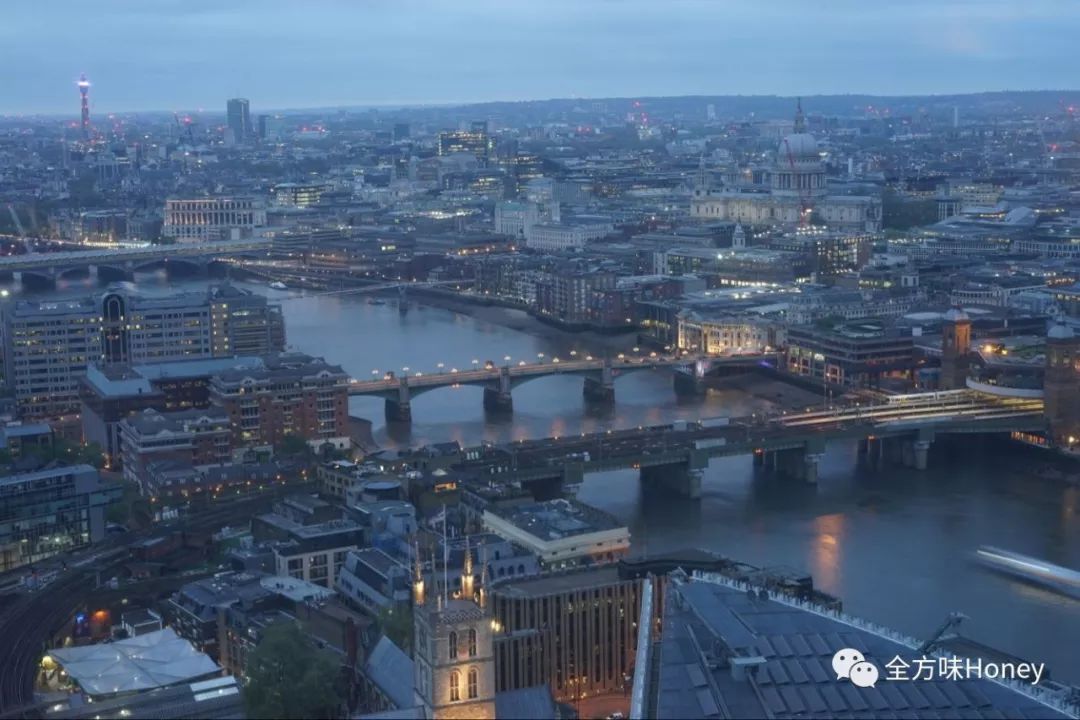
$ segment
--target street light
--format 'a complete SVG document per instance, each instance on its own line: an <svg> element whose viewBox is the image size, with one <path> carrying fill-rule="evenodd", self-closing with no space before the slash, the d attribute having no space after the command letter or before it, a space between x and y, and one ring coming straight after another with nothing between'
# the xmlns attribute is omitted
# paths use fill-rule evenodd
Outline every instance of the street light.
<svg viewBox="0 0 1080 720"><path fill-rule="evenodd" d="M441 362L437 364L437 367L441 374L443 372L445 367L444 363Z"/></svg>
<svg viewBox="0 0 1080 720"><path fill-rule="evenodd" d="M542 363L545 356L545 354L543 353L538 353L537 355L539 362L541 362Z"/></svg>

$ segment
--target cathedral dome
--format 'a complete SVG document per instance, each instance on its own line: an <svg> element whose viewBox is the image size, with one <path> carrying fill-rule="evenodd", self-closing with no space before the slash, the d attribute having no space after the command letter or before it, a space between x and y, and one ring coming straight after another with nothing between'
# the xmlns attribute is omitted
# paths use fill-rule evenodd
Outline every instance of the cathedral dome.
<svg viewBox="0 0 1080 720"><path fill-rule="evenodd" d="M812 160L816 162L820 160L819 148L816 139L808 133L794 133L785 137L778 146L778 159L782 164L790 159L797 161Z"/></svg>

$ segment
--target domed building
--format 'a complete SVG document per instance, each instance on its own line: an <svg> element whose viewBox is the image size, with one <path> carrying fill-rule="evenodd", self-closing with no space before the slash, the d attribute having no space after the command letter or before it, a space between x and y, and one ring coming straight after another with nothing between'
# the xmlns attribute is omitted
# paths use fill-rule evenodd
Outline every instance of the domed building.
<svg viewBox="0 0 1080 720"><path fill-rule="evenodd" d="M782 139L777 148L774 162L769 174L769 188L747 190L730 188L710 189L704 179L704 172L700 175L691 200L691 216L704 220L728 220L756 226L795 224L805 215L813 213L816 219L837 230L864 232L877 232L881 226L881 206L879 198L867 196L829 195L824 166L817 140L807 132L800 100L796 111L793 132Z"/></svg>

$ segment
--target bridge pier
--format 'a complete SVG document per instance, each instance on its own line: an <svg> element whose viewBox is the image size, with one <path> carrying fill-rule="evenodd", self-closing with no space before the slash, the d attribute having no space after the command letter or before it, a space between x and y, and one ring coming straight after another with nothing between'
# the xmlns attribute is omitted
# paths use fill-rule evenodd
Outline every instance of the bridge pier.
<svg viewBox="0 0 1080 720"><path fill-rule="evenodd" d="M411 423L411 397L407 379L403 377L399 381L396 398L386 398L385 403L385 417L388 422Z"/></svg>
<svg viewBox="0 0 1080 720"><path fill-rule="evenodd" d="M763 465L779 477L797 480L812 484L817 484L819 475L819 464L824 452L824 444L814 443L806 446L772 451L766 451L759 454L755 451L754 460L755 465Z"/></svg>
<svg viewBox="0 0 1080 720"><path fill-rule="evenodd" d="M583 390L583 397L588 401L596 403L609 404L613 404L615 400L615 390L613 380L606 383L601 379L587 376L584 381Z"/></svg>
<svg viewBox="0 0 1080 720"><path fill-rule="evenodd" d="M689 499L701 499L701 478L702 474L700 470L691 469L689 463L684 462L667 465L641 467L640 472L641 483L661 485L668 490Z"/></svg>
<svg viewBox="0 0 1080 720"><path fill-rule="evenodd" d="M513 404L511 391L512 385L508 367L501 367L499 371L498 385L492 386L485 386L483 402L485 410L504 413L512 412Z"/></svg>
<svg viewBox="0 0 1080 720"><path fill-rule="evenodd" d="M513 402L511 392L504 392L497 388L489 387L485 387L484 392L483 401L484 409L488 411L504 413L512 413L513 407Z"/></svg>
<svg viewBox="0 0 1080 720"><path fill-rule="evenodd" d="M699 376L695 369L688 373L676 370L673 374L673 379L674 389L677 396L684 397L700 396L706 394L706 387L703 376Z"/></svg>
<svg viewBox="0 0 1080 720"><path fill-rule="evenodd" d="M913 442L913 465L918 470L926 470L928 465L928 454L931 443L927 440L917 440Z"/></svg>

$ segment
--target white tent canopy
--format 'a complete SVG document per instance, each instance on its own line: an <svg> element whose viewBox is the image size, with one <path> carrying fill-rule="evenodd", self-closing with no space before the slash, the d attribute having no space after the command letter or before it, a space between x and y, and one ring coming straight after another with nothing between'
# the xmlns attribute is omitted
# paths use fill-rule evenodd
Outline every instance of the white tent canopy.
<svg viewBox="0 0 1080 720"><path fill-rule="evenodd" d="M57 649L49 653L64 669L70 678L91 696L106 695L164 687L207 676L220 672L220 667L206 655L196 650L189 641L181 638L170 628L165 629L110 643Z"/></svg>

